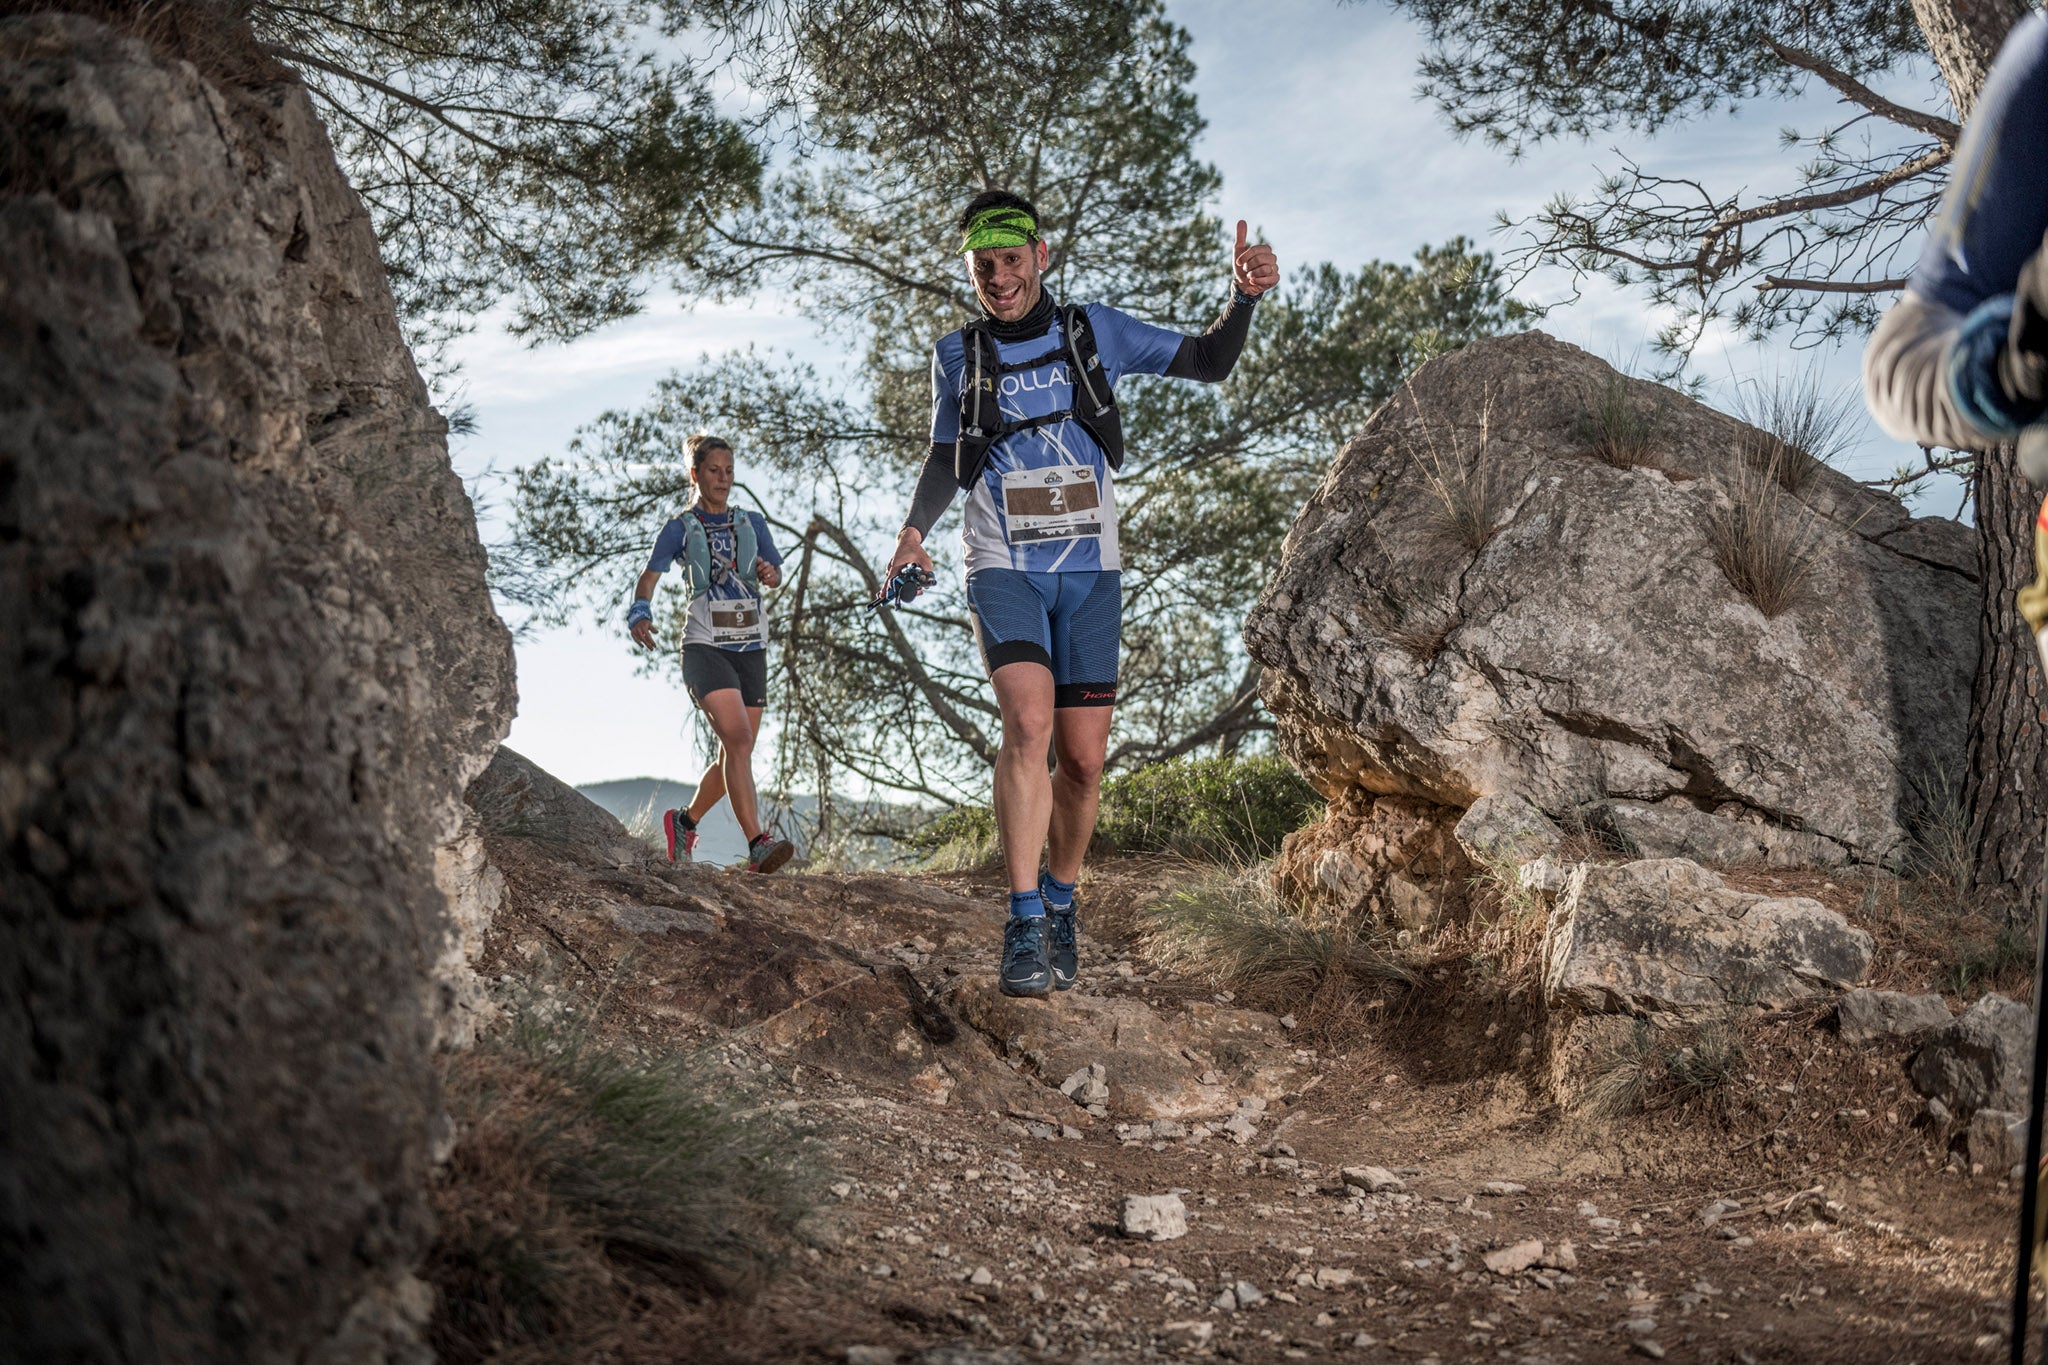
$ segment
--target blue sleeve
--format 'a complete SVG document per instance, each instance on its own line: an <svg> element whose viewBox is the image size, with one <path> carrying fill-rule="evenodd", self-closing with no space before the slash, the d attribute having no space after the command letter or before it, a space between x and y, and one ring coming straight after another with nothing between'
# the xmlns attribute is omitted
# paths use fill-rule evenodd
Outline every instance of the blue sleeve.
<svg viewBox="0 0 2048 1365"><path fill-rule="evenodd" d="M959 403L957 383L948 372L947 357L949 347L964 358L964 347L958 332L941 339L935 346L932 361L933 409L931 439L933 443L951 445L959 439Z"/></svg>
<svg viewBox="0 0 2048 1365"><path fill-rule="evenodd" d="M1098 304L1085 305L1088 317L1095 330L1099 354L1113 384L1125 374L1164 375L1185 340L1183 334L1142 322L1114 308Z"/></svg>
<svg viewBox="0 0 2048 1365"><path fill-rule="evenodd" d="M770 564L778 567L782 565L783 559L773 541L764 515L759 512L749 510L746 514L753 520L756 536L758 557Z"/></svg>
<svg viewBox="0 0 2048 1365"><path fill-rule="evenodd" d="M1921 297L1968 314L1979 302L2013 291L2021 265L2041 246L2048 224L2048 196L2042 185L2043 166L2048 166L2048 18L2032 12L2015 24L1991 69L1961 139L1933 229L1909 285Z"/></svg>
<svg viewBox="0 0 2048 1365"><path fill-rule="evenodd" d="M685 524L681 518L673 518L664 527L658 538L647 566L647 571L659 574L667 572L684 549L685 537Z"/></svg>

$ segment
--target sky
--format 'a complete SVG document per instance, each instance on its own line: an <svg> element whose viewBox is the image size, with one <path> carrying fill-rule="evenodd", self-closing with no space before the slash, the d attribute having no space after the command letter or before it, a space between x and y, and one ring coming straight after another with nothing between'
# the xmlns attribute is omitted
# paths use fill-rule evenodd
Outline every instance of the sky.
<svg viewBox="0 0 2048 1365"><path fill-rule="evenodd" d="M1618 159L1612 139L1540 146L1519 159L1453 135L1436 109L1414 98L1422 39L1413 24L1379 4L1341 5L1332 0L1168 0L1169 15L1191 33L1197 98L1208 125L1197 150L1222 172L1221 215L1249 220L1277 250L1283 269L1328 260L1350 270L1370 259L1408 260L1419 246L1462 234L1498 253L1495 215L1528 216L1560 190L1587 192ZM684 312L672 298L655 296L644 314L569 344L534 349L487 327L462 340L452 357L462 370L452 397L473 407L478 430L455 449L457 469L485 490L486 540L499 510L490 492L507 472L564 448L577 429L607 410L641 405L661 377L708 354L751 345L831 362L813 324L773 304L701 306ZM517 644L520 703L508 744L571 784L637 776L692 778L705 764L680 687L636 671L623 630L607 633L586 626L534 632ZM1819 94L1622 143L1621 151L1719 188L1747 184L1760 193L1780 188L1791 159L1777 147L1780 127L1816 128L1838 108L1824 88ZM1641 296L1595 283L1574 303L1554 309L1539 326L1624 368L1646 369L1660 319ZM1821 365L1824 383L1850 393L1856 385L1858 346L1793 353L1782 343L1757 346L1711 336L1694 355L1712 402L1728 407L1734 384ZM1864 477L1882 473L1915 453L1863 421L1844 467ZM1545 303L1567 295L1564 277L1546 272L1527 281L1517 293ZM1957 494L1943 489L1917 510L1953 514ZM1219 251L1217 285L1227 281L1229 263Z"/></svg>

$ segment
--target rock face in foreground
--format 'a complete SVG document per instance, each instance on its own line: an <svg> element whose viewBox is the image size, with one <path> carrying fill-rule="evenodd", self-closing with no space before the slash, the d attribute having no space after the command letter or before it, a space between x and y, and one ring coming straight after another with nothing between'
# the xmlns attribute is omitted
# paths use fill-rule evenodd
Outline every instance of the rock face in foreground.
<svg viewBox="0 0 2048 1365"><path fill-rule="evenodd" d="M11 985L0 1005L0 1274L8 1283L0 1339L20 1359L364 1361L423 1358L414 1334L427 1298L410 1272L428 1237L423 1191L442 1120L429 1056L437 1040L460 1039L467 971L444 891L486 910L483 862L463 836L461 794L508 724L510 640L490 609L471 509L447 461L444 430L401 341L365 214L344 181L304 92L286 73L228 90L86 20L43 16L0 21L0 534L0 942Z"/></svg>
<svg viewBox="0 0 2048 1365"><path fill-rule="evenodd" d="M1554 818L1607 825L1642 855L1794 865L1893 859L1901 847L1917 781L1954 768L1961 759L1974 658L1977 585L1969 533L1953 521L1910 518L1898 504L1812 462L1782 512L1810 553L1799 600L1772 618L1732 587L1710 543L1763 447L1751 428L1662 387L1622 378L1596 358L1537 332L1478 342L1427 364L1342 452L1291 531L1282 563L1245 627L1286 754L1332 803L1332 818L1362 821L1385 795L1443 806L1447 823L1482 796L1517 793ZM1613 384L1655 428L1657 467L1618 468L1593 456L1587 421ZM1477 549L1451 527L1446 500L1469 507L1485 491L1492 531ZM1307 837L1308 852L1340 842L1328 832Z"/></svg>

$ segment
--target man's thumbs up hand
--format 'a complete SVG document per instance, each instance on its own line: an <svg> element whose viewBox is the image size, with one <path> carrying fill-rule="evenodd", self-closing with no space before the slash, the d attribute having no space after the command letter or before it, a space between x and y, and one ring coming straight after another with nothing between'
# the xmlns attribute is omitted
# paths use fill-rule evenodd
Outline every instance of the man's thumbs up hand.
<svg viewBox="0 0 2048 1365"><path fill-rule="evenodd" d="M1275 253L1268 244L1248 244L1248 226L1245 220L1237 220L1233 260L1233 279L1235 288L1246 295L1256 297L1278 284L1279 274Z"/></svg>

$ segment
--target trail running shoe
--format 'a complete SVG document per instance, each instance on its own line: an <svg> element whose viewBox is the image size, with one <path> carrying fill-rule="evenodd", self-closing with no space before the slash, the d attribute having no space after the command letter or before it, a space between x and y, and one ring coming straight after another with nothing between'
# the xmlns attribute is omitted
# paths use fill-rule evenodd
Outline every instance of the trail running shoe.
<svg viewBox="0 0 2048 1365"><path fill-rule="evenodd" d="M685 860L693 860L695 847L699 839L699 830L686 825L677 817L683 813L675 808L664 811L663 824L667 842L668 856L671 863L678 861L678 853Z"/></svg>
<svg viewBox="0 0 2048 1365"><path fill-rule="evenodd" d="M774 872L786 864L794 854L794 844L765 833L749 844L748 860L745 866L747 871L766 874Z"/></svg>
<svg viewBox="0 0 2048 1365"><path fill-rule="evenodd" d="M1011 916L1006 925L1003 952L999 973L999 989L1005 995L1045 998L1053 987L1053 972L1047 955L1048 917Z"/></svg>
<svg viewBox="0 0 2048 1365"><path fill-rule="evenodd" d="M1046 903L1050 929L1049 964L1055 989L1068 990L1074 985L1078 971L1077 916L1075 906L1071 901L1064 907L1055 905L1048 899Z"/></svg>

